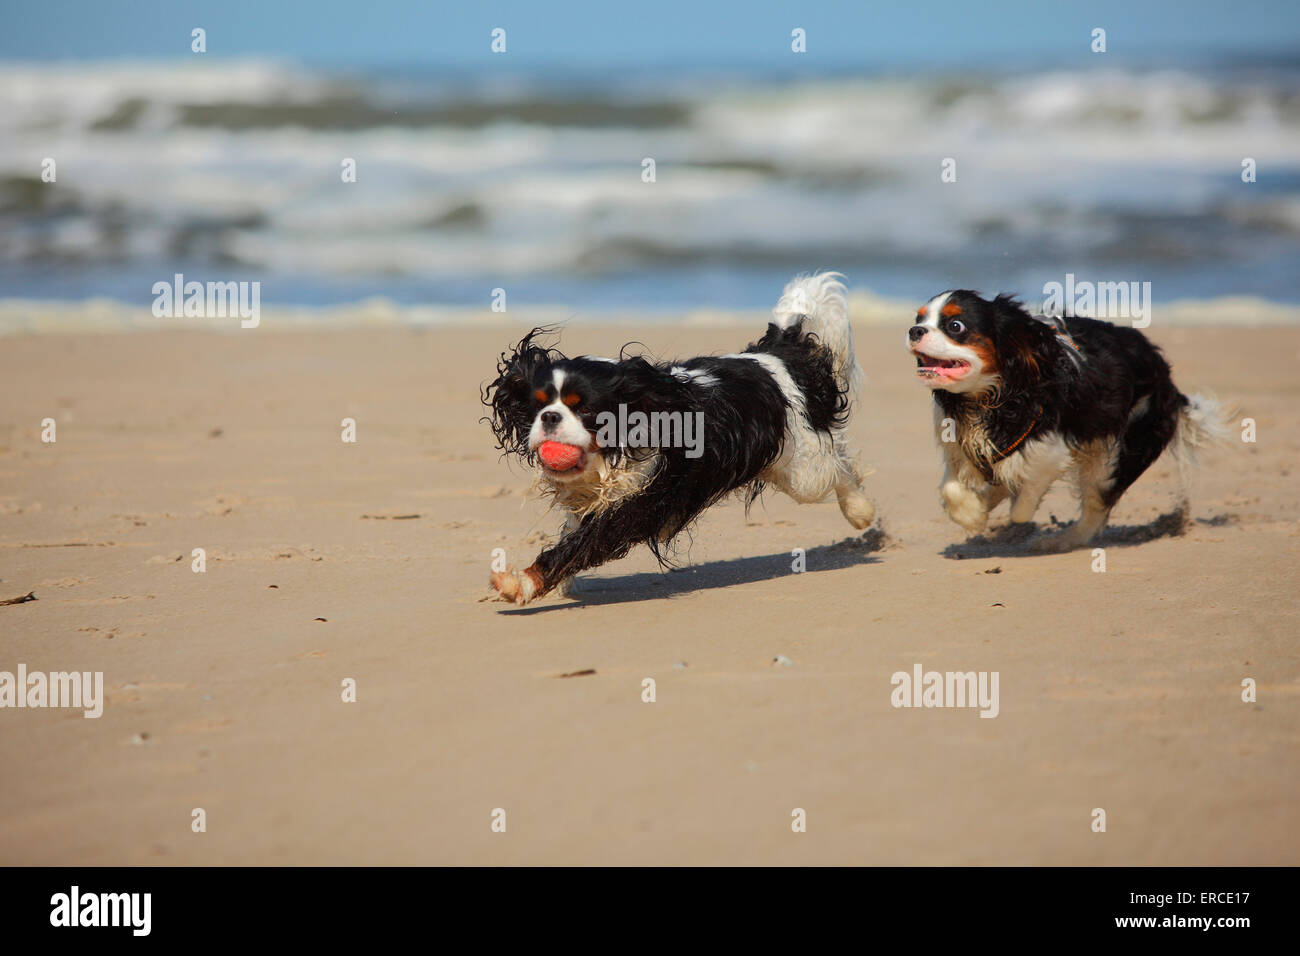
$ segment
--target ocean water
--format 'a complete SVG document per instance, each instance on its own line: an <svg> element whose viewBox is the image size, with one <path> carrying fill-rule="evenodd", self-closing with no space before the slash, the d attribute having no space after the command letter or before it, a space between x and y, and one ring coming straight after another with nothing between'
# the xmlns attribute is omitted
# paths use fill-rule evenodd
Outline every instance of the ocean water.
<svg viewBox="0 0 1300 956"><path fill-rule="evenodd" d="M767 75L741 72L621 71L617 74L466 74L393 70L340 73L280 63L189 61L174 63L0 64L0 298L67 299L106 297L147 307L158 280L261 281L262 304L331 305L382 296L399 303L487 306L494 288L505 288L510 301L566 306L585 313L769 306L791 273L824 267L844 271L855 288L917 300L951 286L1040 296L1043 284L1071 273L1082 280L1150 282L1154 301L1242 294L1300 303L1300 67L1288 63L967 73ZM41 162L55 159L57 182L41 182ZM343 159L356 160L357 182L342 182ZM941 182L941 162L955 159L956 182ZM1255 160L1256 182L1242 182L1242 161ZM655 182L642 181L646 158L655 161Z"/></svg>

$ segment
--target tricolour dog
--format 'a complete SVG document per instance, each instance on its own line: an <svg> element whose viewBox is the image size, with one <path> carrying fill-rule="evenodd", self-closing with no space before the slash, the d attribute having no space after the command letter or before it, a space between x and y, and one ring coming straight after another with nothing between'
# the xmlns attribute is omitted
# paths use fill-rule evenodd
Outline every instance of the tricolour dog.
<svg viewBox="0 0 1300 956"><path fill-rule="evenodd" d="M946 463L939 492L948 517L973 534L984 530L991 510L1010 495L1010 522L1030 522L1049 487L1063 474L1072 473L1081 502L1080 518L1063 532L1036 540L1031 547L1043 551L1071 550L1091 541L1104 527L1110 512L1127 489L1170 446L1183 465L1201 445L1223 440L1229 431L1224 411L1212 397L1181 394L1160 351L1137 330L1079 316L1053 320L1033 317L1007 294L988 301L969 290L941 292L918 310L907 338L919 379L933 390L935 424Z"/></svg>
<svg viewBox="0 0 1300 956"><path fill-rule="evenodd" d="M498 361L497 377L486 387L483 398L499 448L538 468L543 491L568 513L562 535L525 569L492 572L490 584L505 599L524 604L568 583L577 573L626 555L635 544L645 543L663 565L667 546L709 506L733 491L742 493L749 504L770 484L802 503L817 502L834 492L844 517L857 529L868 527L875 513L843 435L858 376L844 287L837 273L824 273L795 279L785 289L764 336L740 353L657 363L640 356L570 358L537 342L544 330L535 329Z"/></svg>

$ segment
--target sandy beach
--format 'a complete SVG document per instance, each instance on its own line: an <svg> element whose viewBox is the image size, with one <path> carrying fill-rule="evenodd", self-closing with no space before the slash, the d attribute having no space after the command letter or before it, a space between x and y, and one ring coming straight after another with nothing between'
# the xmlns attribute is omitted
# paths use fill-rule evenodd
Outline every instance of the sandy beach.
<svg viewBox="0 0 1300 956"><path fill-rule="evenodd" d="M527 493L531 477L494 451L477 394L498 353L530 326L515 316L491 326L276 331L272 315L257 330L14 335L0 340L0 597L37 599L0 607L0 670L103 671L106 702L98 720L66 708L0 711L0 864L985 864L1300 864L1300 385L1300 327L1152 326L1183 391L1211 390L1255 420L1258 437L1204 457L1184 534L1168 534L1178 483L1168 459L1151 468L1115 510L1100 573L1090 551L1031 557L1021 546L972 543L941 513L929 394L916 383L899 327L859 326L856 353L869 378L851 426L880 519L865 535L847 526L834 502L802 507L773 492L750 511L730 502L705 515L673 573L661 573L645 549L583 576L576 601L553 597L522 610L491 601L486 584L494 548L524 566L560 522ZM635 339L663 358L733 350L760 335L764 318L743 326L571 325L561 343L573 352L608 353ZM1000 674L1000 713L891 706L891 674L916 667ZM1075 502L1059 484L1038 516L1072 520ZM356 420L356 443L341 441L342 419ZM1257 702L1242 702L1243 679L1257 682ZM807 832L791 832L794 809L806 811ZM45 418L57 421L57 441L41 441ZM1092 832L1094 808L1106 810L1106 832ZM205 549L206 571L192 571L193 549ZM194 809L204 810L207 832L191 831ZM793 550L804 549L807 570L792 572ZM655 680L655 702L642 702L644 679Z"/></svg>

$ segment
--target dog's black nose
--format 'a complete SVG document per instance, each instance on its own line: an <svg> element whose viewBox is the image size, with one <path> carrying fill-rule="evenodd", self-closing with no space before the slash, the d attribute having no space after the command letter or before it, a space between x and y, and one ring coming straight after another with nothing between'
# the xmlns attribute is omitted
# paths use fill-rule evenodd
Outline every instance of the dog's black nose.
<svg viewBox="0 0 1300 956"><path fill-rule="evenodd" d="M915 342L919 341L929 331L927 327L919 324L911 327L908 334L910 341Z"/></svg>
<svg viewBox="0 0 1300 956"><path fill-rule="evenodd" d="M540 416L544 427L550 428L554 428L560 425L562 419L560 413L553 411L545 411Z"/></svg>

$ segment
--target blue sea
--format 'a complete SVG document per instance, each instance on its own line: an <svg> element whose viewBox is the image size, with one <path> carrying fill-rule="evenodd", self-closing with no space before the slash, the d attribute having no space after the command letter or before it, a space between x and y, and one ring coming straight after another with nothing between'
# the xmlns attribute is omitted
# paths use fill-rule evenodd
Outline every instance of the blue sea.
<svg viewBox="0 0 1300 956"><path fill-rule="evenodd" d="M591 314L694 308L766 308L791 273L822 268L842 270L854 287L917 301L950 286L1033 294L1068 274L1104 281L1150 281L1156 301L1244 294L1300 303L1300 66L1285 62L1208 62L1202 67L1099 66L1088 70L1042 68L982 72L772 73L720 70L495 73L392 69L342 72L272 61L180 62L0 63L0 298L75 300L102 297L148 306L152 285L182 272L188 280L260 280L263 304L334 305L380 296L399 303L487 307L494 287L506 289L511 301L563 306ZM55 160L56 182L40 179L46 158ZM344 160L355 160L356 182L343 182ZM944 160L954 160L955 182L941 178ZM1254 161L1255 182L1242 181L1247 159Z"/></svg>

